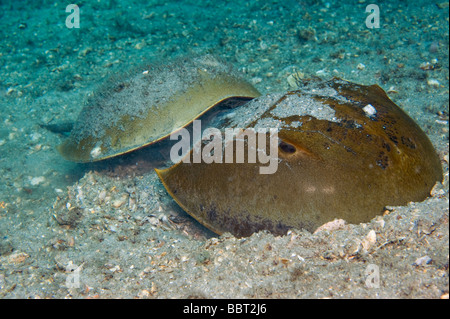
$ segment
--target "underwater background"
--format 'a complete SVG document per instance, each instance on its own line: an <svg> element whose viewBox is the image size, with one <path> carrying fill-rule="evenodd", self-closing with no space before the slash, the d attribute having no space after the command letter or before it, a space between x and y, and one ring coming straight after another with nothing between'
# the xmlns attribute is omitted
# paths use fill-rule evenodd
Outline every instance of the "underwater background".
<svg viewBox="0 0 450 319"><path fill-rule="evenodd" d="M190 297L223 298L448 298L448 203L449 3L445 1L176 1L77 1L80 12L80 28L68 28L66 8L71 2L0 0L0 297L5 298L186 298ZM364 85L379 84L391 99L411 116L430 138L438 153L444 169L444 181L433 189L432 197L423 202L395 208L366 224L347 225L337 230L313 234L300 230L278 238L264 231L240 240L231 236L217 236L200 226L177 206L164 189L153 170L158 159L148 162L149 154L144 151L103 162L82 165L65 161L55 149L65 137L45 130L44 125L75 121L85 102L103 80L121 76L133 67L148 63L162 63L181 56L208 53L217 55L230 63L262 93L286 91L293 88L288 77L300 71L306 77L329 79L335 76ZM381 282L377 288L366 284L368 264L379 267ZM371 3L379 7L379 28L375 26L366 9ZM78 269L79 279L67 276L70 269Z"/></svg>

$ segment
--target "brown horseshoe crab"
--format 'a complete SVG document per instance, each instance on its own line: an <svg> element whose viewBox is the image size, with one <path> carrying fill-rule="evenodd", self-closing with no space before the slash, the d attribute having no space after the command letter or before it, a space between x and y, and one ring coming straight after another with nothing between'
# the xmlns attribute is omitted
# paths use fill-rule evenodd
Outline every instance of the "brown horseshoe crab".
<svg viewBox="0 0 450 319"><path fill-rule="evenodd" d="M284 234L291 228L314 230L323 224L339 217L351 223L367 222L380 213L386 205L404 205L411 201L421 201L425 199L436 182L442 180L442 169L439 158L427 136L413 120L388 98L385 92L377 85L365 86L335 79L300 90L279 94L271 94L254 99L235 111L228 123L229 128L278 128L278 167L274 174L258 174L262 163L249 163L247 152L244 163L231 162L193 163L180 162L167 169L156 171L168 192L182 208L201 223L218 234L229 232L236 236L247 236L259 230L268 230L276 234ZM263 146L258 143L258 148L270 148L266 139ZM190 160L194 154L192 150L187 156Z"/></svg>

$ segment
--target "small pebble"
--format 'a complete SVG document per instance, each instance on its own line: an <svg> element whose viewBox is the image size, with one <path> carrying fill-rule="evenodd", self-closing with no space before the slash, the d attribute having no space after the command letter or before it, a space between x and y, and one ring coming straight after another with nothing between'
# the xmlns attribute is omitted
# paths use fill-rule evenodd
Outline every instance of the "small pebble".
<svg viewBox="0 0 450 319"><path fill-rule="evenodd" d="M257 84L262 82L262 78L258 77L254 77L253 79L252 77L252 82L253 84Z"/></svg>
<svg viewBox="0 0 450 319"><path fill-rule="evenodd" d="M93 52L93 49L90 47L88 47L83 49L79 52L79 56L83 56L83 57L92 52Z"/></svg>
<svg viewBox="0 0 450 319"><path fill-rule="evenodd" d="M18 253L14 253L8 256L7 260L9 263L13 263L16 264L24 262L28 257L29 259L29 255L25 253L21 252L16 252Z"/></svg>
<svg viewBox="0 0 450 319"><path fill-rule="evenodd" d="M109 271L110 271L114 273L116 272L120 272L121 270L120 266L118 265L115 266L110 268L109 267Z"/></svg>
<svg viewBox="0 0 450 319"><path fill-rule="evenodd" d="M122 206L127 200L128 196L126 195L123 196L119 199L117 199L112 202L112 206L116 208L118 208Z"/></svg>
<svg viewBox="0 0 450 319"><path fill-rule="evenodd" d="M377 216L377 218L375 222L379 227L380 228L384 228L385 224L385 222L384 220L381 216Z"/></svg>
<svg viewBox="0 0 450 319"><path fill-rule="evenodd" d="M390 86L390 87L387 92L388 93L398 93L398 91L396 90L394 86Z"/></svg>
<svg viewBox="0 0 450 319"><path fill-rule="evenodd" d="M135 49L140 50L146 45L144 41L142 41L138 43L134 46Z"/></svg>
<svg viewBox="0 0 450 319"><path fill-rule="evenodd" d="M267 44L263 41L260 41L259 46L261 50L266 50L268 48Z"/></svg>
<svg viewBox="0 0 450 319"><path fill-rule="evenodd" d="M35 142L39 140L40 139L42 135L36 132L30 135L31 141Z"/></svg>
<svg viewBox="0 0 450 319"><path fill-rule="evenodd" d="M442 120L436 120L434 121L438 124L444 125L448 125L448 121Z"/></svg>
<svg viewBox="0 0 450 319"><path fill-rule="evenodd" d="M440 86L440 82L438 80L434 79L429 79L428 78L427 83L429 86L438 87Z"/></svg>
<svg viewBox="0 0 450 319"><path fill-rule="evenodd" d="M151 292L149 290L145 289L143 290L141 290L138 294L138 298L143 299L143 298L147 298L151 296Z"/></svg>
<svg viewBox="0 0 450 319"><path fill-rule="evenodd" d="M107 194L106 190L101 190L101 191L98 196L98 199L99 203L103 203L105 200Z"/></svg>
<svg viewBox="0 0 450 319"><path fill-rule="evenodd" d="M287 79L288 84L293 88L298 88L298 81L304 78L304 73L303 73L299 71L288 76Z"/></svg>
<svg viewBox="0 0 450 319"><path fill-rule="evenodd" d="M91 152L90 153L90 154L92 158L96 158L99 157L102 151L101 152L101 147L97 146L98 147L93 148Z"/></svg>
<svg viewBox="0 0 450 319"><path fill-rule="evenodd" d="M367 104L363 109L363 110L366 114L366 115L370 117L371 116L375 115L377 112L377 111L371 104Z"/></svg>
<svg viewBox="0 0 450 319"><path fill-rule="evenodd" d="M423 70L431 70L435 67L429 62L424 62L420 64L419 68Z"/></svg>
<svg viewBox="0 0 450 319"><path fill-rule="evenodd" d="M114 225L110 225L109 228L110 231L114 233L117 232L117 227Z"/></svg>
<svg viewBox="0 0 450 319"><path fill-rule="evenodd" d="M332 231L337 230L342 228L346 225L346 221L342 219L336 219L332 221L324 224L318 228L316 230L314 233L315 234L321 231L325 231L324 230L328 231Z"/></svg>
<svg viewBox="0 0 450 319"><path fill-rule="evenodd" d="M326 75L327 77L328 73L327 71L322 69L323 70L318 70L316 73L316 75L320 77L321 76L325 77Z"/></svg>
<svg viewBox="0 0 450 319"><path fill-rule="evenodd" d="M45 181L45 177L44 176L40 176L38 177L34 177L30 180L30 184L33 186L39 185L40 184L44 182Z"/></svg>
<svg viewBox="0 0 450 319"><path fill-rule="evenodd" d="M425 265L430 263L433 260L428 256L425 256L421 257L417 259L416 260L413 264L413 265L420 266L425 266Z"/></svg>
<svg viewBox="0 0 450 319"><path fill-rule="evenodd" d="M371 230L363 240L362 243L363 247L367 252L376 242L376 232L373 230Z"/></svg>

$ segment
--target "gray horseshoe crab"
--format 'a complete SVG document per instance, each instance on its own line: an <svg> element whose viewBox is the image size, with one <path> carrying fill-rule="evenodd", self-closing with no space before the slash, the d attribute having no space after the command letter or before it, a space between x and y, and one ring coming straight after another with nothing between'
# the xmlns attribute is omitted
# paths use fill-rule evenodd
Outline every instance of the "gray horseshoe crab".
<svg viewBox="0 0 450 319"><path fill-rule="evenodd" d="M97 161L120 155L162 140L178 129L187 126L195 119L216 106L236 107L260 95L256 89L242 78L228 65L210 55L199 57L180 59L166 65L154 66L137 73L113 85L108 85L95 94L82 110L69 136L58 148L63 157L73 162L88 162Z"/></svg>

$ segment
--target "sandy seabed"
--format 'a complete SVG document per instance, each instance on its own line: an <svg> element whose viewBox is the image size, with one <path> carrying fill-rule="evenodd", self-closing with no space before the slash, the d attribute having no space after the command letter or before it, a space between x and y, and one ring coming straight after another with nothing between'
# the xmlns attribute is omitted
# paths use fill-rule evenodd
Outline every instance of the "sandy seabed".
<svg viewBox="0 0 450 319"><path fill-rule="evenodd" d="M448 298L449 227L448 222L448 124L449 64L448 2L415 1L413 5L402 3L380 3L380 29L368 29L365 24L367 0L354 1L254 1L248 4L187 1L100 1L80 4L80 29L67 29L65 5L46 0L39 4L12 1L0 3L0 59L2 67L0 71L0 173L0 298L368 298ZM162 160L149 149L99 163L82 165L65 161L54 149L64 138L44 129L39 124L74 121L88 97L106 77L122 75L126 70L148 61L156 63L180 56L213 53L227 60L263 93L284 91L291 88L287 79L296 71L325 79L337 76L361 84L377 84L420 125L430 138L440 157L444 171L444 183L436 185L429 199L403 207L390 207L384 215L360 225L344 225L336 230L325 230L314 234L294 229L280 238L263 231L241 239L227 235L217 236L201 226L181 210L166 192L153 170Z"/></svg>

